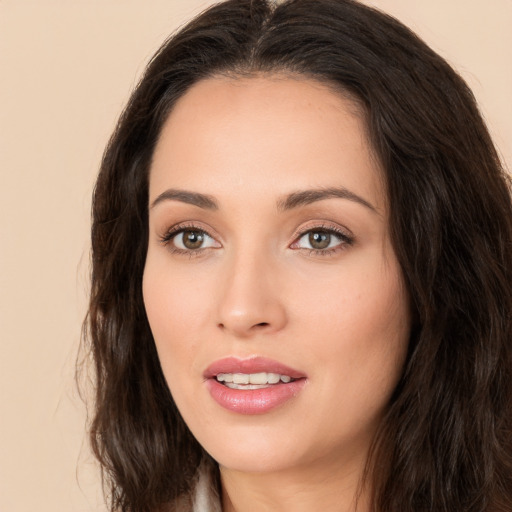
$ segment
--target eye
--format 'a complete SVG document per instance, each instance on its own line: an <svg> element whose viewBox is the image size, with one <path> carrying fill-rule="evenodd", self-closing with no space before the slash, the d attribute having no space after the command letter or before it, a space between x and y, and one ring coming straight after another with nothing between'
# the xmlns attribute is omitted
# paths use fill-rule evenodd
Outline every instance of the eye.
<svg viewBox="0 0 512 512"><path fill-rule="evenodd" d="M203 231L192 229L186 229L188 230L183 230L174 235L172 241L177 248L184 250L195 250L210 247L215 247L216 241Z"/></svg>
<svg viewBox="0 0 512 512"><path fill-rule="evenodd" d="M221 246L216 240L203 230L192 227L177 227L171 230L162 238L162 242L166 245L170 245L171 249L178 252L191 252L214 247L217 248Z"/></svg>
<svg viewBox="0 0 512 512"><path fill-rule="evenodd" d="M315 228L305 232L292 244L292 248L297 249L304 249L312 251L316 253L329 253L337 249L341 249L344 245L349 245L353 243L353 238L340 231L330 228Z"/></svg>

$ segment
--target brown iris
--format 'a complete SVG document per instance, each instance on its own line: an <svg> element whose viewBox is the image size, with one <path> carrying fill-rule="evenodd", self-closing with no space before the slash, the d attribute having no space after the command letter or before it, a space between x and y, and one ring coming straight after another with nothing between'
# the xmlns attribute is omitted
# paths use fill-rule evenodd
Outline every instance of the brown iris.
<svg viewBox="0 0 512 512"><path fill-rule="evenodd" d="M183 232L183 245L188 249L196 249L200 248L204 241L204 233L200 231L196 230L187 230Z"/></svg>
<svg viewBox="0 0 512 512"><path fill-rule="evenodd" d="M309 233L309 243L313 249L324 249L328 247L331 241L331 237L330 233L323 231L314 231Z"/></svg>

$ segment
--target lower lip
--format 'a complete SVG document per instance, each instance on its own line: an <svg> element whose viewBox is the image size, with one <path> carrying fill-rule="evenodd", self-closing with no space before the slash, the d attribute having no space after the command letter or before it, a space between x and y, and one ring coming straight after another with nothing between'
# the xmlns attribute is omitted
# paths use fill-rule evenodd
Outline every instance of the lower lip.
<svg viewBox="0 0 512 512"><path fill-rule="evenodd" d="M232 389L220 383L215 378L211 378L206 381L206 385L213 399L222 407L230 411L246 415L263 414L281 405L295 397L304 387L306 379L300 379L287 383L274 384L268 387L254 390L246 390Z"/></svg>

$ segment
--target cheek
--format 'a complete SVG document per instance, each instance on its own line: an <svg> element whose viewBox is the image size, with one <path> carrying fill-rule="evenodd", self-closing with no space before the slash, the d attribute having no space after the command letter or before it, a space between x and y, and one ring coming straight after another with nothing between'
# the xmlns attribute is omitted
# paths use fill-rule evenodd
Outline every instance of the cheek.
<svg viewBox="0 0 512 512"><path fill-rule="evenodd" d="M335 271L329 270L324 275L317 273L304 278L293 295L297 317L309 318L308 324L314 329L331 331L338 340L365 339L371 340L376 337L381 339L402 338L409 328L409 310L407 293L403 284L400 269L395 259L385 258L378 250L368 254L348 259Z"/></svg>
<svg viewBox="0 0 512 512"><path fill-rule="evenodd" d="M207 301L208 295L205 281L199 286L198 282L183 273L170 271L165 265L160 265L153 261L149 261L145 269L143 281L143 295L146 312L161 364L165 376L175 375L177 369L189 370L192 364L194 355L201 340L200 333L208 307Z"/></svg>
<svg viewBox="0 0 512 512"><path fill-rule="evenodd" d="M408 297L403 285L398 264L383 265L381 260L375 263L361 260L352 266L348 266L337 276L325 284L322 293L309 294L306 302L303 295L298 310L302 316L305 338L313 341L309 357L318 362L318 366L329 370L341 387L358 388L362 394L370 395L382 393L388 395L394 387L401 374L406 354L410 331L410 318Z"/></svg>

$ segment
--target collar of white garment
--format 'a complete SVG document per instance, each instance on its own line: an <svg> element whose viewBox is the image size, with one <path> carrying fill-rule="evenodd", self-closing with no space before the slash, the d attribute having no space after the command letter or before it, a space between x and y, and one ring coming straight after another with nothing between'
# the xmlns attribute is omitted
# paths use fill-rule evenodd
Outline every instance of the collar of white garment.
<svg viewBox="0 0 512 512"><path fill-rule="evenodd" d="M192 512L222 512L220 500L213 478L212 473L211 463L202 462L199 467L198 472L198 476L193 495L192 502Z"/></svg>

